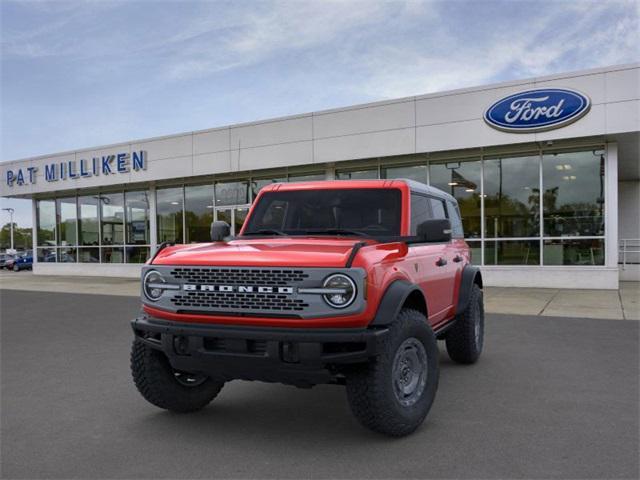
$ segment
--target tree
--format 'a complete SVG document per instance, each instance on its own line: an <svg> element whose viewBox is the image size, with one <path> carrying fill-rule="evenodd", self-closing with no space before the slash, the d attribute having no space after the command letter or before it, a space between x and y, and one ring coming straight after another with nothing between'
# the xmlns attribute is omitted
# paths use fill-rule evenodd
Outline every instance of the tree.
<svg viewBox="0 0 640 480"><path fill-rule="evenodd" d="M17 250L32 250L32 228L20 228L14 221L14 248ZM0 230L0 250L7 250L11 246L10 237L11 224L8 221Z"/></svg>

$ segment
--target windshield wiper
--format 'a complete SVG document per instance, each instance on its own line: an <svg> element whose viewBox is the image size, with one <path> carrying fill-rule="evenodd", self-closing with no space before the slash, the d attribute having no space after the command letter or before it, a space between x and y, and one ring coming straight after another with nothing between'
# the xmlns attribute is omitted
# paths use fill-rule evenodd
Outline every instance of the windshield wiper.
<svg viewBox="0 0 640 480"><path fill-rule="evenodd" d="M274 229L260 229L258 230L244 233L243 236L254 235L270 235L287 236L287 234L281 231Z"/></svg>
<svg viewBox="0 0 640 480"><path fill-rule="evenodd" d="M331 229L317 230L306 230L305 233L313 235L314 234L340 235L351 235L368 237L368 234L360 231L348 229L336 228L329 228Z"/></svg>

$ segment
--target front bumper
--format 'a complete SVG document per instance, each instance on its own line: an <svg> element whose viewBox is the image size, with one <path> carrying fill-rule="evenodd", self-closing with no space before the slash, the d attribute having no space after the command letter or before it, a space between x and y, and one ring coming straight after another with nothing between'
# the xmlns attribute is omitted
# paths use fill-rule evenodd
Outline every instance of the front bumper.
<svg viewBox="0 0 640 480"><path fill-rule="evenodd" d="M388 332L387 328L374 329L362 328L329 329L323 328L274 328L268 327L190 324L163 320L143 314L131 322L136 339L164 353L174 369L194 373L202 373L227 380L238 379L277 382L305 386L323 383L335 383L341 381L344 366L367 362L381 351L381 343Z"/></svg>

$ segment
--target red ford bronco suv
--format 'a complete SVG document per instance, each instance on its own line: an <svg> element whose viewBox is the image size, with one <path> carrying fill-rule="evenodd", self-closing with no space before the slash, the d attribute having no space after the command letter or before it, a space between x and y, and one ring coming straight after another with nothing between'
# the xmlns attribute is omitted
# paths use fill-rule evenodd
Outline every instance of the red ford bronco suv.
<svg viewBox="0 0 640 480"><path fill-rule="evenodd" d="M236 379L278 382L303 387L326 383L345 385L351 410L362 424L378 432L396 436L410 434L423 422L435 398L439 375L437 338L445 341L448 354L456 363L476 363L483 346L484 317L481 273L471 264L456 200L444 192L410 180L365 180L273 184L261 190L238 237L229 239L229 224L214 221L211 229L212 243L185 245L162 245L142 270L142 313L131 323L135 335L131 357L132 378L143 397L155 406L177 412L191 412L205 407L219 393L225 382Z"/></svg>

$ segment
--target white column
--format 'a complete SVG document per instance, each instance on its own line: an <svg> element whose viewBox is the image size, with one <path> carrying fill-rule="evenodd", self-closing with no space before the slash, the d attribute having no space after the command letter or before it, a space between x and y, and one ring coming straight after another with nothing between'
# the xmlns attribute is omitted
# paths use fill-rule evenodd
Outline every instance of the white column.
<svg viewBox="0 0 640 480"><path fill-rule="evenodd" d="M618 160L618 147L616 142L606 144L605 159L605 233L606 237L605 242L605 265L608 267L618 267Z"/></svg>
<svg viewBox="0 0 640 480"><path fill-rule="evenodd" d="M328 180L334 180L335 178L335 164L333 163L328 163L325 172L325 179Z"/></svg>
<svg viewBox="0 0 640 480"><path fill-rule="evenodd" d="M149 203L150 229L150 247L151 249L150 254L152 257L157 247L157 219L156 196L156 189L154 185L150 185L148 195Z"/></svg>

